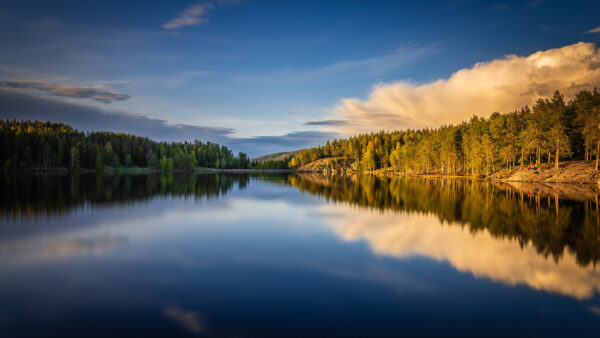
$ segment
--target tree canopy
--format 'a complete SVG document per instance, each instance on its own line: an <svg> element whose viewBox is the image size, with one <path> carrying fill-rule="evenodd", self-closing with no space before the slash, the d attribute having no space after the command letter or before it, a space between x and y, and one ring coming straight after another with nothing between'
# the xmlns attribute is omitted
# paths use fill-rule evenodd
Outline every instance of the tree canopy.
<svg viewBox="0 0 600 338"><path fill-rule="evenodd" d="M60 123L33 121L0 120L0 166L5 169L20 169L35 168L46 169L62 167L72 169L102 169L106 166L113 167L129 166L146 167L165 170L176 169L190 169L197 167L232 169L245 169L251 166L250 160L246 154L240 153L236 156L225 146L210 142L157 142L147 138L124 133L106 132L84 132L76 130L67 125Z"/></svg>
<svg viewBox="0 0 600 338"><path fill-rule="evenodd" d="M341 140L334 140L323 145L300 151L290 162L290 167L297 167L324 158L338 158L337 164L353 170L371 170L389 168L404 172L485 175L504 167L509 168L519 165L538 165L543 162L559 164L559 160L569 160L573 159L590 160L595 154L597 164L600 151L600 91L580 91L574 98L567 103L558 91L549 99L538 99L532 107L526 106L518 110L506 114L494 113L488 118L474 116L469 120L456 125L445 125L438 128L411 129L388 132L383 131L359 135Z"/></svg>

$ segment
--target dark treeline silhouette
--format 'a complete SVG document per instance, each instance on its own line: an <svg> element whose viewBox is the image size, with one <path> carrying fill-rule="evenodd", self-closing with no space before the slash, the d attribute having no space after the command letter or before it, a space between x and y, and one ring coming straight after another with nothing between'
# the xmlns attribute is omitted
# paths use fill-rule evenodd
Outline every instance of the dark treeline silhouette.
<svg viewBox="0 0 600 338"><path fill-rule="evenodd" d="M107 166L112 167L144 167L167 170L176 169L191 169L195 167L201 167L231 169L245 169L251 166L250 160L246 154L240 153L236 156L226 147L212 142L157 142L145 137L141 137L123 133L105 132L92 132L86 133L76 130L65 124L35 121L0 120L0 165L4 170L36 168L43 169L59 168L80 169L103 169Z"/></svg>
<svg viewBox="0 0 600 338"><path fill-rule="evenodd" d="M585 266L591 263L596 264L600 259L600 213L598 200L584 201L561 200L558 196L541 196L519 192L506 185L495 185L489 182L449 179L424 179L379 177L372 175L331 175L327 176L307 175L288 176L288 183L304 192L324 197L329 201L341 202L375 210L436 215L444 224L466 227L472 232L487 231L493 236L518 241L521 246L531 242L538 252L546 257L551 256L556 260L560 259L566 248L575 254L578 264Z"/></svg>
<svg viewBox="0 0 600 338"><path fill-rule="evenodd" d="M596 159L596 170L600 153L600 91L580 91L573 100L566 102L560 92L555 92L551 99L539 99L531 108L527 106L514 112L506 114L493 113L489 118L472 117L470 121L455 125L442 126L436 129L409 130L358 135L345 140L334 140L324 145L304 150L297 154L290 162L290 167L298 167L319 159L330 158L329 165L332 169L341 168L356 170L371 170L391 168L397 171L454 174L486 175L502 167L511 168L518 165L539 165L544 162L559 164L560 160L574 159L585 160Z"/></svg>

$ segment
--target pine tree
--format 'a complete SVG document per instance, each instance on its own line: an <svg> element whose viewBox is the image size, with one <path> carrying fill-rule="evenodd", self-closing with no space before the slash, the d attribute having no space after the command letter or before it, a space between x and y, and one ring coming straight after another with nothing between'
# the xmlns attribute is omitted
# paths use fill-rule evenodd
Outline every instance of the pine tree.
<svg viewBox="0 0 600 338"><path fill-rule="evenodd" d="M366 151L365 151L361 160L361 167L363 170L367 170L369 171L373 170L376 166L375 159L375 154L373 141L369 141Z"/></svg>

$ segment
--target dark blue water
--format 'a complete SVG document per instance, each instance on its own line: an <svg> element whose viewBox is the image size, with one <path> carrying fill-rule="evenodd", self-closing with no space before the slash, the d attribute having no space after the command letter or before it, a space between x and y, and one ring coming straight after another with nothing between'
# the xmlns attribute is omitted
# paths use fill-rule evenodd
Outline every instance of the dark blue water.
<svg viewBox="0 0 600 338"><path fill-rule="evenodd" d="M315 177L224 175L79 176L6 176L2 182L0 237L0 337L188 336L231 337L364 336L594 336L600 333L600 269L595 265L600 255L600 229L596 204L588 201L525 195L503 187L438 181L410 182L376 178L339 180Z"/></svg>

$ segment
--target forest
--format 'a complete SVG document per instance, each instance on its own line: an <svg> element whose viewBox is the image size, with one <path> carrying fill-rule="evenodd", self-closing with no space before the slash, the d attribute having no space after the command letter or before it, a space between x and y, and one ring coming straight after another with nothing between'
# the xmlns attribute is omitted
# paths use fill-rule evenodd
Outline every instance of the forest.
<svg viewBox="0 0 600 338"><path fill-rule="evenodd" d="M60 123L33 121L0 120L0 166L5 170L31 169L29 168L45 169L62 168L75 170L82 169L94 169L103 170L108 167L114 168L125 167L142 167L163 170L183 169L190 170L197 167L225 169L246 169L250 168L269 169L276 167L287 166L287 162L261 162L251 161L246 154L240 153L236 156L226 147L215 143L198 141L192 142L157 142L147 138L124 133L106 132L84 132L76 130L67 125Z"/></svg>
<svg viewBox="0 0 600 338"><path fill-rule="evenodd" d="M290 167L297 168L320 159L333 159L328 164L339 169L369 171L387 168L406 173L427 173L460 174L483 176L502 168L512 168L516 166L538 166L542 163L553 163L557 168L561 160L596 160L596 170L600 153L600 92L596 88L592 91L581 91L568 103L557 90L550 99L538 99L532 107L526 106L516 111L504 114L494 113L488 118L474 116L469 120L456 125L447 125L432 129L407 130L388 132L383 131L355 136L348 139L328 141L325 145L303 150L290 160Z"/></svg>

